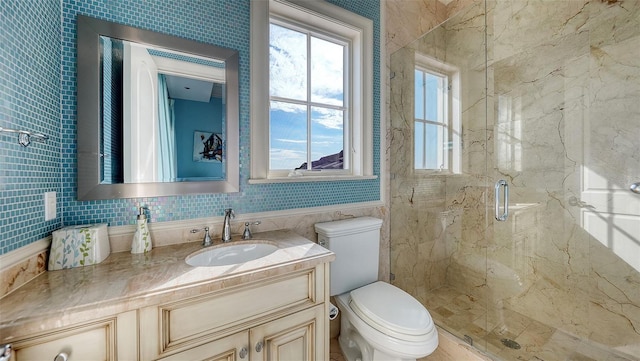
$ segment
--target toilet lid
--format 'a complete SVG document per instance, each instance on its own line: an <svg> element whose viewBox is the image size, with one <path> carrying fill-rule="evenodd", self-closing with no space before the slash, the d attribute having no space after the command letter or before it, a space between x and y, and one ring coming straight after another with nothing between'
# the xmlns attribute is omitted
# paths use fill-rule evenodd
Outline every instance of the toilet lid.
<svg viewBox="0 0 640 361"><path fill-rule="evenodd" d="M380 281L359 288L350 292L351 299L350 306L359 317L372 327L384 333L389 333L385 331L392 331L396 333L408 335L422 335L430 332L433 328L433 322L430 315L423 305L410 295L402 290L390 284Z"/></svg>

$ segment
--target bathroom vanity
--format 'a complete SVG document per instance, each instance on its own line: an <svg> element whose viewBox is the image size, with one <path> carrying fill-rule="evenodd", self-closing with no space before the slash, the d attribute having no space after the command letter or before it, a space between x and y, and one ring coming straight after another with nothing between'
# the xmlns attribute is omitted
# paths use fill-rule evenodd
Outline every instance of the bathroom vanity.
<svg viewBox="0 0 640 361"><path fill-rule="evenodd" d="M35 360L66 360L112 360L322 360L329 358L328 304L328 267L334 256L332 252L290 231L272 231L254 235L254 239L269 241L279 247L274 252L261 258L240 263L209 267L191 267L184 262L186 257L202 248L200 243L188 243L156 248L147 254L133 255L128 252L114 253L99 265L44 273L0 301L0 343L11 343L16 361Z"/></svg>

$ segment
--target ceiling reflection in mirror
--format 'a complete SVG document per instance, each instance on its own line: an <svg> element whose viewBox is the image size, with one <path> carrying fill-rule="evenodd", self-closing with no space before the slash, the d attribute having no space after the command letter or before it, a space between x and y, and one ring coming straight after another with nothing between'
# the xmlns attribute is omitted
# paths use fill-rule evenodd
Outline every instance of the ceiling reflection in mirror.
<svg viewBox="0 0 640 361"><path fill-rule="evenodd" d="M78 200L126 198L204 193L238 192L239 188L239 132L238 51L79 15L78 24Z"/></svg>
<svg viewBox="0 0 640 361"><path fill-rule="evenodd" d="M101 184L220 180L225 178L224 170L225 78L225 65L223 61L184 54L122 40L101 36L102 94Z"/></svg>

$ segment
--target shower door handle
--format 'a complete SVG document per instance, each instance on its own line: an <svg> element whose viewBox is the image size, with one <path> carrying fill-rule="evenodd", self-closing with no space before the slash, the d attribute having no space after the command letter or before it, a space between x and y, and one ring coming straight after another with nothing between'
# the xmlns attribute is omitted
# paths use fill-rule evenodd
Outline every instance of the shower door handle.
<svg viewBox="0 0 640 361"><path fill-rule="evenodd" d="M631 184L630 189L631 191L635 193L640 194L640 182L636 182L636 183Z"/></svg>
<svg viewBox="0 0 640 361"><path fill-rule="evenodd" d="M509 186L505 180L499 180L495 185L495 216L496 220L501 221L506 221L508 216L509 191ZM502 189L502 198L503 212L501 213L500 209L501 187Z"/></svg>

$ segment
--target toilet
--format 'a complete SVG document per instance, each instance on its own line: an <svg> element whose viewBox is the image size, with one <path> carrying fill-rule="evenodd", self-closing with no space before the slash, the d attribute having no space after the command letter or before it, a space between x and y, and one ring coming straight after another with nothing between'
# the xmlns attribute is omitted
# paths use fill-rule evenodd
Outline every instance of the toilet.
<svg viewBox="0 0 640 361"><path fill-rule="evenodd" d="M437 330L429 313L423 305L406 292L388 283L377 281L378 275L380 229L383 221L372 217L361 217L351 219L315 224L315 229L318 234L318 243L334 252L336 256L330 267L330 294L334 296L342 316L341 320L339 342L343 352L348 361L405 361L414 360L431 354L438 345Z"/></svg>

